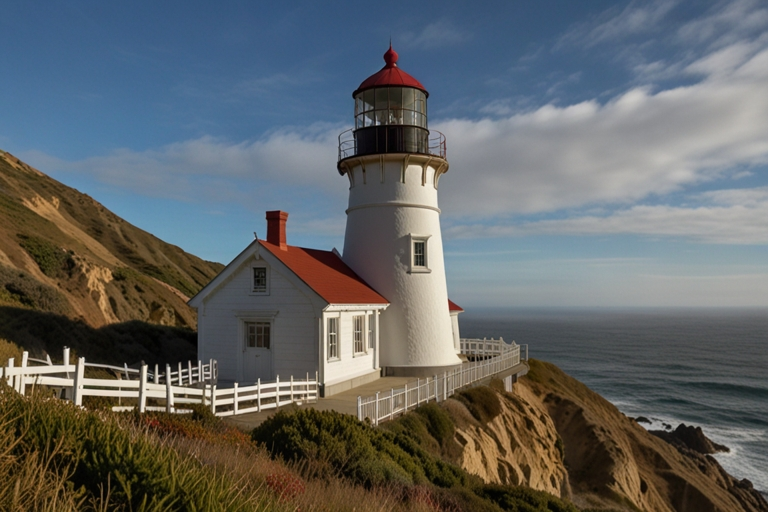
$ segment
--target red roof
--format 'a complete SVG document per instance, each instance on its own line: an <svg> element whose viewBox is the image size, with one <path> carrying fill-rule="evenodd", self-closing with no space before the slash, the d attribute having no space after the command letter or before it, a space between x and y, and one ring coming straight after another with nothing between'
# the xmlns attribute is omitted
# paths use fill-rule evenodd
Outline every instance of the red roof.
<svg viewBox="0 0 768 512"><path fill-rule="evenodd" d="M321 297L330 304L389 304L387 300L374 290L358 276L333 252L298 247L288 245L286 250L281 250L279 246L259 239L259 244L275 256Z"/></svg>
<svg viewBox="0 0 768 512"><path fill-rule="evenodd" d="M459 311L463 312L465 310L458 305L449 299L448 300L449 311Z"/></svg>
<svg viewBox="0 0 768 512"><path fill-rule="evenodd" d="M397 67L398 54L394 51L390 45L388 51L384 54L385 66L378 72L372 75L362 82L358 88L353 94L353 96L361 91L375 87L388 86L406 86L416 88L422 90L428 95L428 93L422 84L412 76Z"/></svg>

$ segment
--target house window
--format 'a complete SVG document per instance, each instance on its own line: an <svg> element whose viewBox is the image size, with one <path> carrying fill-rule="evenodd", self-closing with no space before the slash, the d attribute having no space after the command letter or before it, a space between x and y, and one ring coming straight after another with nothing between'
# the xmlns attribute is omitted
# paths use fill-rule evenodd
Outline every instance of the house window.
<svg viewBox="0 0 768 512"><path fill-rule="evenodd" d="M265 294L268 292L268 276L266 267L252 267L253 274L252 293Z"/></svg>
<svg viewBox="0 0 768 512"><path fill-rule="evenodd" d="M327 330L328 352L328 359L339 359L338 342L338 318L334 317L327 319Z"/></svg>
<svg viewBox="0 0 768 512"><path fill-rule="evenodd" d="M428 242L429 236L410 235L411 245L411 260L410 273L430 273L429 265Z"/></svg>
<svg viewBox="0 0 768 512"><path fill-rule="evenodd" d="M373 349L374 347L374 337L373 326L374 318L373 314L369 314L367 318L368 318L368 345L369 349Z"/></svg>
<svg viewBox="0 0 768 512"><path fill-rule="evenodd" d="M244 322L245 332L245 343L247 348L263 348L268 349L270 348L271 328L271 324L268 322Z"/></svg>
<svg viewBox="0 0 768 512"><path fill-rule="evenodd" d="M363 353L365 351L364 344L364 333L365 315L353 316L353 332L354 350L355 354Z"/></svg>

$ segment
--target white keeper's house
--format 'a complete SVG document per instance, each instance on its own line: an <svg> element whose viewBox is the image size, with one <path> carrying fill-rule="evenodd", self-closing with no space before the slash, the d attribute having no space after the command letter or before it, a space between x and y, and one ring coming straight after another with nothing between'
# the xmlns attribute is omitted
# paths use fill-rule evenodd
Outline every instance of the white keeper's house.
<svg viewBox="0 0 768 512"><path fill-rule="evenodd" d="M384 54L385 66L354 90L355 128L340 134L338 172L348 180L350 190L343 254L287 245L286 225L288 214L280 211L267 212L267 240L255 240L188 303L198 311L198 357L218 360L220 379L244 382L317 374L325 397L384 376L431 376L460 367L458 314L463 310L448 300L437 194L439 180L448 169L443 135L428 130L427 111L428 93L422 84L397 66L398 55L391 48Z"/></svg>

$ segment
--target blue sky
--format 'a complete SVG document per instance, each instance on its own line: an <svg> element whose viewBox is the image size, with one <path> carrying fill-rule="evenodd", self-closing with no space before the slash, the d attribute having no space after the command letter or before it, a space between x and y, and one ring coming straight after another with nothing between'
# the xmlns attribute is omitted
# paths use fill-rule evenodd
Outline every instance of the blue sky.
<svg viewBox="0 0 768 512"><path fill-rule="evenodd" d="M352 90L380 67L391 36L402 69L417 77L429 91L430 128L446 133L450 171L439 183L449 295L465 307L713 307L768 306L768 4L758 0L708 1L554 2L132 2L7 2L0 18L0 146L62 182L87 193L130 222L203 258L227 263L258 234L265 235L265 210L287 210L289 244L328 249L342 246L348 183L335 171L337 135L352 125Z"/></svg>

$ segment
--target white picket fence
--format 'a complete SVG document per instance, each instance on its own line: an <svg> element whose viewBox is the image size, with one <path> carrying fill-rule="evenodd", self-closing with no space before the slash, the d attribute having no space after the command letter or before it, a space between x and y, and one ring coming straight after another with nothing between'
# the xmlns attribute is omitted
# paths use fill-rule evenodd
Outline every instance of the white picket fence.
<svg viewBox="0 0 768 512"><path fill-rule="evenodd" d="M460 350L462 354L482 357L502 355L506 351L512 350L516 347L521 347L514 342L508 344L501 337L498 339L477 338L471 339L460 338ZM523 360L527 360L527 345L524 345L526 352L522 358Z"/></svg>
<svg viewBox="0 0 768 512"><path fill-rule="evenodd" d="M482 341L495 342L498 355L479 354L487 357L478 361L464 364L459 368L424 380L419 379L414 383L406 384L404 388L392 389L388 392L377 392L375 396L365 397L358 397L357 410L358 420L363 421L366 417L375 425L393 418L432 400L440 402L451 396L459 389L520 364L522 351L524 356L523 361L528 361L528 345L506 344L499 345L497 340L461 340L476 342ZM485 347L468 343L468 350L477 350L486 351Z"/></svg>
<svg viewBox="0 0 768 512"><path fill-rule="evenodd" d="M149 411L186 412L184 404L202 404L207 407L217 416L229 416L272 409L293 403L316 401L318 396L317 374L312 381L308 373L304 379L297 380L292 377L286 381L262 382L258 381L252 385L244 386L235 383L232 388L217 388L217 363L213 359L207 364L188 362L186 366L179 363L175 369L166 364L165 374L160 374L156 365L153 373L146 364L136 369L86 363L84 358L79 358L76 364L53 365L48 361L32 360L25 351L20 366L14 366L14 358L9 359L0 376L18 393L25 394L28 386L46 386L59 390L59 395L81 406L85 396L97 396L136 400L136 405L112 407L116 411L137 409L141 412ZM119 371L117 379L97 379L84 377L85 366L90 366ZM64 361L69 361L69 352L66 348ZM36 362L45 364L32 366L28 362Z"/></svg>

